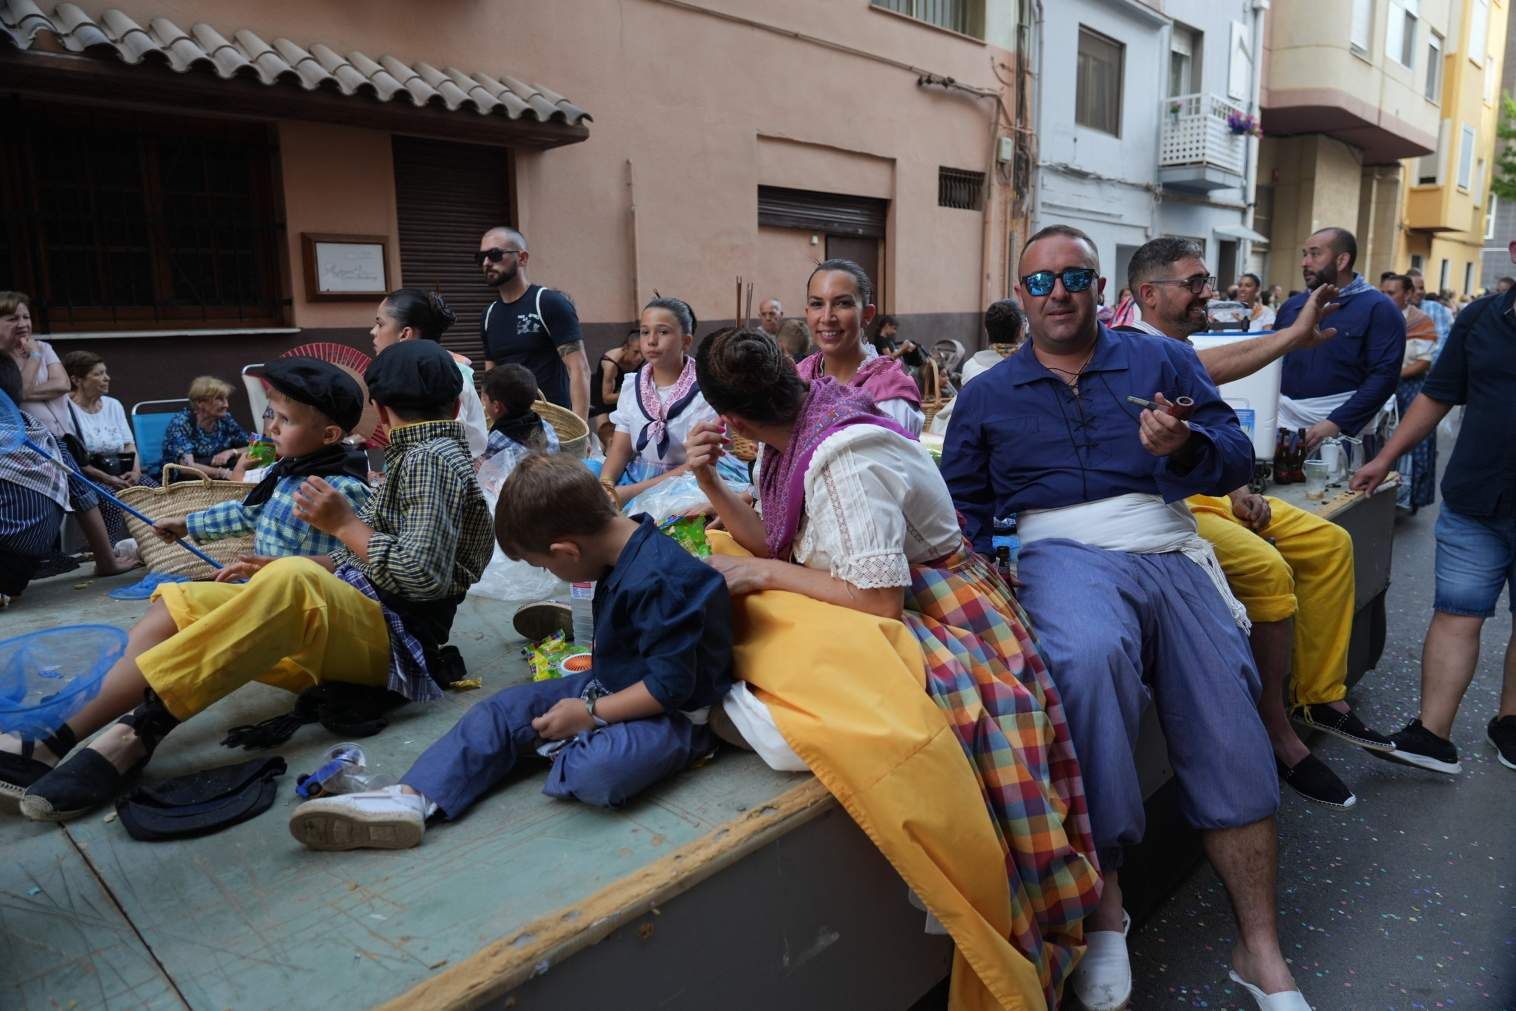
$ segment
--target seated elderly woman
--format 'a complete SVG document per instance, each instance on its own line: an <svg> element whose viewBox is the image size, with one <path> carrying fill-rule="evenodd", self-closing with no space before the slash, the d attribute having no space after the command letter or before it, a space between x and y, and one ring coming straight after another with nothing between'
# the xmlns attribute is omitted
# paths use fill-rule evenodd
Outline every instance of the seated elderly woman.
<svg viewBox="0 0 1516 1011"><path fill-rule="evenodd" d="M108 395L111 379L104 360L92 351L69 351L62 360L71 384L68 409L72 432L83 451L82 469L87 477L110 490L117 491L137 485L156 486L158 481L142 474L131 427L121 401ZM128 537L123 513L110 503L102 501L100 509L113 543Z"/></svg>
<svg viewBox="0 0 1516 1011"><path fill-rule="evenodd" d="M217 479L239 480L246 461L247 434L229 413L230 396L235 388L214 376L199 376L192 382L188 393L189 405L170 422L164 436L162 460L183 465Z"/></svg>
<svg viewBox="0 0 1516 1011"><path fill-rule="evenodd" d="M723 708L730 726L774 768L813 768L955 938L981 984L1007 1005L1006 992L1018 990L1029 1004L1040 991L1052 1007L1082 940L1081 921L1097 900L1093 852L1077 763L1059 701L1018 606L1000 576L964 541L947 488L926 450L879 410L865 393L826 377L804 382L775 342L761 331L727 329L706 337L696 358L699 383L723 422L697 425L686 445L687 462L730 534L709 561L724 574L738 612L737 674L742 678ZM757 476L759 514L715 475L724 444L724 426L762 445ZM998 868L1000 900L955 904L944 880L960 882L987 867ZM1008 901L1011 918L995 917L998 901Z"/></svg>

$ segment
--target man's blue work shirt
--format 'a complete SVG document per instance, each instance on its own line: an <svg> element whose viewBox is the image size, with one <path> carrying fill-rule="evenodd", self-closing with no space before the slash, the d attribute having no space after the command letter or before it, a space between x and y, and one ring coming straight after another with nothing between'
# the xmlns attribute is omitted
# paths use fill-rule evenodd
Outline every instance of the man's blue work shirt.
<svg viewBox="0 0 1516 1011"><path fill-rule="evenodd" d="M1374 288L1340 299L1340 307L1320 325L1338 330L1336 336L1320 346L1288 352L1282 362L1281 393L1296 400L1356 391L1348 401L1327 415L1345 434L1356 435L1397 389L1405 351L1406 326L1404 316L1392 299ZM1282 331L1295 321L1310 292L1303 292L1287 300L1279 309L1273 329Z"/></svg>
<svg viewBox="0 0 1516 1011"><path fill-rule="evenodd" d="M718 702L732 684L732 612L725 580L715 569L689 554L644 514L636 517L640 526L627 543L611 572L597 583L594 604L593 674L602 686L613 693L641 681L667 711L699 709Z"/></svg>
<svg viewBox="0 0 1516 1011"><path fill-rule="evenodd" d="M1253 446L1189 345L1163 336L1113 331L1101 325L1095 351L1078 382L1078 395L1035 357L1032 341L963 388L956 401L945 442L941 469L976 550L989 555L993 516L1090 502L1129 493L1155 494L1170 502L1198 493L1225 494L1249 482L1254 464ZM1151 455L1140 443L1140 408L1125 401L1129 394L1151 399L1156 391L1172 401L1181 396L1193 397L1196 406L1189 420L1197 450L1192 469L1180 474L1170 458Z"/></svg>
<svg viewBox="0 0 1516 1011"><path fill-rule="evenodd" d="M1506 292L1477 300L1460 312L1450 332L1444 351L1432 368L1420 393L1443 404L1466 405L1460 430L1440 485L1445 507L1473 519L1508 518L1516 513L1516 394L1516 288Z"/></svg>

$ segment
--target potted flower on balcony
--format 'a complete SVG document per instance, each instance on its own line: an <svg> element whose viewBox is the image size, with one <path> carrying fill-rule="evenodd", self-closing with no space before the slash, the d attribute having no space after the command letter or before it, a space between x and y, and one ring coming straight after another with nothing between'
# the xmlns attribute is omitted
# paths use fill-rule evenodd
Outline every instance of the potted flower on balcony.
<svg viewBox="0 0 1516 1011"><path fill-rule="evenodd" d="M1226 121L1229 131L1235 136L1261 136L1261 126L1258 116L1239 110L1234 110L1228 114Z"/></svg>

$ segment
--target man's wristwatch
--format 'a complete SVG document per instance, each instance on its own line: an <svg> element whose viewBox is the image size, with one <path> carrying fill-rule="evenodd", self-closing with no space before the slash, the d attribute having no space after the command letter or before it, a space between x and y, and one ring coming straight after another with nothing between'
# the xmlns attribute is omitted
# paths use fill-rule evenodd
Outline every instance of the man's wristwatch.
<svg viewBox="0 0 1516 1011"><path fill-rule="evenodd" d="M596 706L599 696L592 693L582 699L591 718L596 728L607 726L607 722L596 714Z"/></svg>

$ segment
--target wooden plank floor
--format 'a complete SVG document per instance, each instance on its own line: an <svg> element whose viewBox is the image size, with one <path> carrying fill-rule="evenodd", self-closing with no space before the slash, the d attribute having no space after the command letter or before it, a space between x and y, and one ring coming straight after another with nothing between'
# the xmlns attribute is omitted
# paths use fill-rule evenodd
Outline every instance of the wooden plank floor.
<svg viewBox="0 0 1516 1011"><path fill-rule="evenodd" d="M290 765L272 811L206 839L141 844L103 811L60 828L2 816L0 846L21 858L0 861L0 1008L177 1007L214 1008L367 1007L389 1000L534 920L586 899L663 856L761 807L802 780L767 769L755 757L726 750L707 766L674 778L622 811L607 812L542 796L540 768L523 772L459 822L429 831L422 847L404 852L314 853L299 846L286 830L297 772L312 770L333 738L319 727L306 727L278 751ZM33 585L18 606L0 613L0 638L63 621L130 625L146 605L110 601L103 591L138 579L141 572L111 580L83 580L74 573ZM174 732L148 774L162 778L246 758L216 745L225 728L287 711L291 696L253 684ZM505 603L468 601L460 612L454 639L489 693L526 676ZM484 693L471 692L400 710L385 733L362 742L375 766L395 776Z"/></svg>

